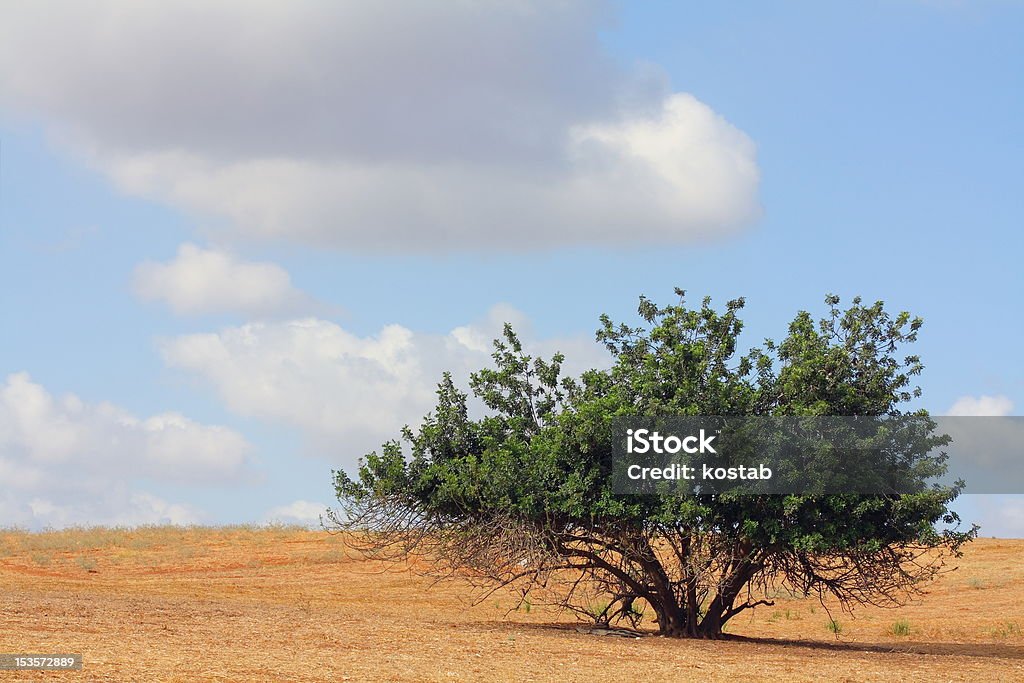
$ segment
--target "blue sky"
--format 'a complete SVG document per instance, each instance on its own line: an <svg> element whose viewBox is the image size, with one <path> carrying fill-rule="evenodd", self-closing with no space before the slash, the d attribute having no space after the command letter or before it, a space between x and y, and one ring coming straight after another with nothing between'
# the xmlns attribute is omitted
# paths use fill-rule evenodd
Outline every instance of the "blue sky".
<svg viewBox="0 0 1024 683"><path fill-rule="evenodd" d="M73 4L11 3L0 12L0 473L13 484L0 493L0 523L40 526L80 523L217 522L306 519L331 501L330 473L429 408L431 383L446 367L463 374L487 359L484 342L506 318L517 322L538 350L563 349L580 368L602 361L591 337L600 312L627 319L640 293L667 299L675 285L718 300L745 295L748 340L780 335L798 309L820 310L823 294L859 295L922 315L923 405L934 412L1021 413L1024 376L1019 358L1024 162L1024 50L1019 46L1024 7L1013 2L867 2L863 3L542 3L469 10L441 3L412 12L402 2L347 9L332 3L151 7L104 1L86 15ZM1024 503L1018 498L970 498L959 507L988 534L1024 536Z"/></svg>

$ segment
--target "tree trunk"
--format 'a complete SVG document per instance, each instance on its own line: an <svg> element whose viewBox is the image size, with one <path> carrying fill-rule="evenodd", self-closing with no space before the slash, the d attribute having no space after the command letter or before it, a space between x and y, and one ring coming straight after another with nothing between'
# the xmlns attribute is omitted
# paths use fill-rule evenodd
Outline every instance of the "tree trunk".
<svg viewBox="0 0 1024 683"><path fill-rule="evenodd" d="M722 628L724 624L722 619L722 615L721 611L708 612L698 628L698 637L709 639L718 639L722 637Z"/></svg>
<svg viewBox="0 0 1024 683"><path fill-rule="evenodd" d="M669 637L685 638L693 636L688 627L685 611L675 604L662 604L653 604L659 627L659 634Z"/></svg>
<svg viewBox="0 0 1024 683"><path fill-rule="evenodd" d="M674 604L653 604L659 627L659 635L678 638L718 639L723 636L722 628L726 620L725 615L727 608L720 596L716 596L709 605L708 611L702 620L698 620L695 609L691 610L688 605L684 606Z"/></svg>

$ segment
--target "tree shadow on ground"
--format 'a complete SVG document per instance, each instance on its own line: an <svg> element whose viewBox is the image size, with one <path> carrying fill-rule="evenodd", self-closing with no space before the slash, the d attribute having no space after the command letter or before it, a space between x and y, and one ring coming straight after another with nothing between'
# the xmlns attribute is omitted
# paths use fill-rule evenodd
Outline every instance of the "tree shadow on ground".
<svg viewBox="0 0 1024 683"><path fill-rule="evenodd" d="M960 643L909 641L901 643L891 642L835 642L801 639L753 637L730 634L724 634L719 641L679 641L683 642L733 643L839 652L858 653L917 654L924 655L969 657L999 659L1024 660L1024 646L993 643ZM486 621L460 624L462 628L482 628L506 631L559 631L565 633L590 635L584 632L592 626L585 623ZM644 638L658 637L652 630L643 634ZM605 637L600 634L593 637Z"/></svg>
<svg viewBox="0 0 1024 683"><path fill-rule="evenodd" d="M768 638L727 635L726 640L736 642L785 647L795 647L842 652L859 652L953 656L1006 659L1024 659L1024 647L1020 646L991 643L960 643L911 641L906 643L832 642L797 639Z"/></svg>

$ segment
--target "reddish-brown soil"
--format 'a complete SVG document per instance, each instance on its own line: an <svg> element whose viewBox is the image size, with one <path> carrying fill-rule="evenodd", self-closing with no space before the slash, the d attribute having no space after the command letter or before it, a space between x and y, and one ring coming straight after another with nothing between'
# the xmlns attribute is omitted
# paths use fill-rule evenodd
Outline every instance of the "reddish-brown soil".
<svg viewBox="0 0 1024 683"><path fill-rule="evenodd" d="M1024 680L1024 541L977 540L953 570L931 586L928 595L899 610L859 609L853 616L832 611L842 630L838 637L828 629L829 617L815 599L786 598L729 622L730 640L711 642L648 637L633 639L579 633L572 616L538 607L511 612L512 597L501 593L470 607L466 586L451 583L432 586L428 580L353 557L337 538L317 531L241 528L219 529L78 530L37 534L0 531L0 653L82 653L85 661L82 672L0 672L0 680L171 681L561 681L663 680L996 681Z"/></svg>

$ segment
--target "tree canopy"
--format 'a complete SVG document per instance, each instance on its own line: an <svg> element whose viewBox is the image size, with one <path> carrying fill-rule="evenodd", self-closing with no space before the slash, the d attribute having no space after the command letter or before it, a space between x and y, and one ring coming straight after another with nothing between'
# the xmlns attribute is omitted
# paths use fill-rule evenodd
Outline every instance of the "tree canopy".
<svg viewBox="0 0 1024 683"><path fill-rule="evenodd" d="M948 508L963 486L928 485L913 493L896 495L621 495L611 485L612 419L629 415L807 416L818 415L875 416L910 414L903 406L921 393L912 383L923 367L919 357L902 353L916 339L922 322L904 312L891 316L881 302L866 306L858 297L845 309L834 295L826 298L827 314L817 322L807 311L796 314L784 338L740 351L742 298L717 311L706 297L698 308L687 307L684 292L676 290L678 301L663 307L641 297L638 326L615 323L603 315L596 336L611 354L611 366L566 378L561 353L547 360L529 356L510 325L494 343L493 366L472 374L469 385L474 399L485 407L478 417L470 415L470 397L445 373L438 387L436 407L416 429L402 428L400 436L362 459L355 479L342 471L333 473L341 508L331 519L365 550L385 558L420 556L435 573L468 579L485 590L510 585L534 602L549 600L603 623L636 622L645 609L653 610L660 634L685 637L719 638L726 621L747 609L769 603L777 590L835 598L846 608L862 603L897 606L919 591L977 530L959 531L959 518ZM921 451L915 458L932 459L930 472L942 471L942 459Z"/></svg>

